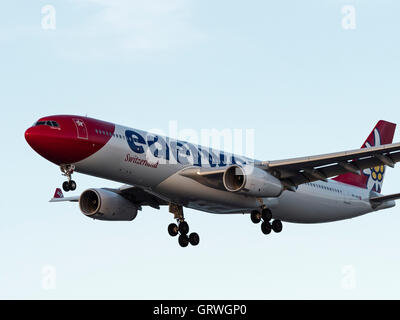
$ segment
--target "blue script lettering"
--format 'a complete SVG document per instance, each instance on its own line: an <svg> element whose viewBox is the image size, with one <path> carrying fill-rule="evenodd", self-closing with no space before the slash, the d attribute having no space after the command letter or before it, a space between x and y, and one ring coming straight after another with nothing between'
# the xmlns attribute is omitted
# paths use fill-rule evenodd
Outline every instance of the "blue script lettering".
<svg viewBox="0 0 400 320"><path fill-rule="evenodd" d="M168 161L170 160L170 152L178 164L187 165L203 166L203 164L212 167L222 167L232 164L246 165L247 161L240 157L230 154L226 154L222 151L217 155L211 148L207 150L200 146L197 147L194 145L184 141L174 141L165 140L161 137L150 133L146 135L146 139L140 134L138 132L131 130L126 130L125 133L127 142L131 150L136 153L141 154L145 152L145 148L148 147L150 152L154 157L164 159Z"/></svg>

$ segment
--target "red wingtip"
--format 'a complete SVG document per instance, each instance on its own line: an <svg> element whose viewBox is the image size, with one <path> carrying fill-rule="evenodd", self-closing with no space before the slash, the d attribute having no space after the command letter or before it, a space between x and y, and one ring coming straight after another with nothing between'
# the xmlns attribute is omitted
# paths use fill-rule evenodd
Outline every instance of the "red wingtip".
<svg viewBox="0 0 400 320"><path fill-rule="evenodd" d="M64 196L62 190L59 188L58 187L55 191L55 193L53 197L53 198L57 199L64 198Z"/></svg>

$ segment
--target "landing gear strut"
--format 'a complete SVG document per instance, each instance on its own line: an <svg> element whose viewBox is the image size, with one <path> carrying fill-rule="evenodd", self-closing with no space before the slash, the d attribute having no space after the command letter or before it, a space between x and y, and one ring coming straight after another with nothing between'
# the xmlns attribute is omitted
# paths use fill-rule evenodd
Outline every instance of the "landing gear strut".
<svg viewBox="0 0 400 320"><path fill-rule="evenodd" d="M61 172L62 171L64 176L66 176L68 180L63 183L62 187L65 192L77 190L76 189L77 186L75 181L71 179L71 177L74 171L75 167L74 165L61 165L60 168Z"/></svg>
<svg viewBox="0 0 400 320"><path fill-rule="evenodd" d="M174 214L174 218L177 220L177 224L171 223L168 227L168 232L171 237L176 237L179 233L178 242L181 247L188 247L189 243L193 246L197 246L200 241L199 235L194 232L189 235L189 227L188 223L184 220L183 209L181 205L170 204L169 211Z"/></svg>
<svg viewBox="0 0 400 320"><path fill-rule="evenodd" d="M272 230L276 233L277 233L281 232L283 227L281 221L276 219L271 222L273 223L270 222L272 218L272 211L266 208L262 208L261 210L253 210L251 213L251 221L256 224L260 223L262 219L263 221L261 224L261 230L263 234L270 234Z"/></svg>

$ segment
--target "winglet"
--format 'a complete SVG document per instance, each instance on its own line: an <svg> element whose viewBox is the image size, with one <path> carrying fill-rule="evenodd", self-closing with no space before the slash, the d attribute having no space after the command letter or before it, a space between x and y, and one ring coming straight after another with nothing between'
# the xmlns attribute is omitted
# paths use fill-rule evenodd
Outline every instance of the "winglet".
<svg viewBox="0 0 400 320"><path fill-rule="evenodd" d="M51 201L48 202L68 202L66 201L74 202L78 202L80 197L79 195L70 197L64 197L62 190L59 188L58 187L55 191L53 198L49 200Z"/></svg>
<svg viewBox="0 0 400 320"><path fill-rule="evenodd" d="M59 188L58 187L55 191L53 198L54 199L59 199L64 198L64 196L62 190Z"/></svg>

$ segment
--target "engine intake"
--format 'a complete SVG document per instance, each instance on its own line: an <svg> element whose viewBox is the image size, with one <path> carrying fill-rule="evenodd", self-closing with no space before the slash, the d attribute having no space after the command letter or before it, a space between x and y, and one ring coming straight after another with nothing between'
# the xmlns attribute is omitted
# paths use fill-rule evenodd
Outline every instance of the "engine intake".
<svg viewBox="0 0 400 320"><path fill-rule="evenodd" d="M83 214L94 219L113 221L131 221L136 217L138 208L134 204L115 192L103 189L88 189L81 194L79 201L79 207Z"/></svg>
<svg viewBox="0 0 400 320"><path fill-rule="evenodd" d="M239 192L258 197L277 197L283 192L283 187L280 180L263 170L253 166L247 165L245 166L233 165L224 172L223 179L223 184L227 191L234 192Z"/></svg>

